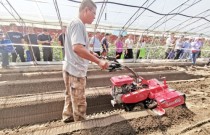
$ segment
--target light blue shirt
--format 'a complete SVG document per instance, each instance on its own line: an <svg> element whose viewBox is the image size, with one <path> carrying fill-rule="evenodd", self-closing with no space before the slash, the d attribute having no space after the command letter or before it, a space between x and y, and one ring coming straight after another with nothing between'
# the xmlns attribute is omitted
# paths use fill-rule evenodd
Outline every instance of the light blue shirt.
<svg viewBox="0 0 210 135"><path fill-rule="evenodd" d="M101 43L99 39L95 37L92 37L90 41L90 44L93 44L93 50L94 52L98 52L99 51L100 53L101 49Z"/></svg>

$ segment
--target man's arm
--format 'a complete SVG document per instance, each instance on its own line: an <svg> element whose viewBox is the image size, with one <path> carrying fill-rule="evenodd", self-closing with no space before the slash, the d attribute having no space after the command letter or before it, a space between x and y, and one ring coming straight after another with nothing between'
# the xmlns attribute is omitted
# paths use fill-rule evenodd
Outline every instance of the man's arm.
<svg viewBox="0 0 210 135"><path fill-rule="evenodd" d="M91 53L90 51L85 48L84 47L82 44L75 44L77 45L73 45L73 50L76 54L82 58L86 59L95 63L99 65L102 69L106 69L108 67L108 63L106 61L102 60L99 59L92 54Z"/></svg>
<svg viewBox="0 0 210 135"><path fill-rule="evenodd" d="M103 44L103 47L106 51L107 53L107 49L105 44Z"/></svg>
<svg viewBox="0 0 210 135"><path fill-rule="evenodd" d="M93 47L94 38L93 36L90 40L90 45L89 43L90 47Z"/></svg>
<svg viewBox="0 0 210 135"><path fill-rule="evenodd" d="M46 40L44 41L37 40L39 44L49 43L50 42Z"/></svg>
<svg viewBox="0 0 210 135"><path fill-rule="evenodd" d="M127 48L128 44L126 39L125 41L125 52L127 55L128 51L127 49L129 48Z"/></svg>
<svg viewBox="0 0 210 135"><path fill-rule="evenodd" d="M42 41L41 42L42 38L41 35L39 35L37 40L38 44L42 44L49 43L49 41L48 40Z"/></svg>

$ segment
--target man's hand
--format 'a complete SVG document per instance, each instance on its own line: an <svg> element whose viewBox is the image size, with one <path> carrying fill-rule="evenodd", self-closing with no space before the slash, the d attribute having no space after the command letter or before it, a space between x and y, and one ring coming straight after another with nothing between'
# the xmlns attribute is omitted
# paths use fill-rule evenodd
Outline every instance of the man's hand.
<svg viewBox="0 0 210 135"><path fill-rule="evenodd" d="M104 60L100 60L98 65L99 65L101 69L107 69L108 67L108 62Z"/></svg>

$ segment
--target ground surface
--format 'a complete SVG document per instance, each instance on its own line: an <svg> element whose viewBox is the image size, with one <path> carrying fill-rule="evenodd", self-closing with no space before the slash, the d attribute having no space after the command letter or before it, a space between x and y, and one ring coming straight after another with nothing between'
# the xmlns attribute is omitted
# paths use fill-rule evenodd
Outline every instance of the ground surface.
<svg viewBox="0 0 210 135"><path fill-rule="evenodd" d="M210 69L207 67L202 68L198 67L178 68L176 67L174 68L181 71L185 71L191 74L201 75L205 76L204 79L199 79L194 81L172 82L169 83L170 87L178 90L186 94L187 98L186 102L187 104L187 108L178 107L175 109L167 109L167 115L162 117L156 117L150 116L143 118L135 119L114 124L106 127L100 128L94 128L87 130L78 131L66 134L79 135L95 135L99 134L108 135L112 134L116 135L139 134L146 134L157 135L168 134L166 135L175 134L198 135L209 135L210 133L210 75Z"/></svg>
<svg viewBox="0 0 210 135"><path fill-rule="evenodd" d="M127 120L126 120L103 127L94 128L83 130L79 130L63 134L66 135L137 135L143 135L147 134L154 135L172 135L176 134L191 135L210 135L210 67L187 67L189 68L171 67L180 71L184 71L191 74L203 75L205 77L192 81L182 81L170 82L168 83L170 87L185 93L187 98L186 101L187 108L183 107L179 107L171 109L167 109L167 115L161 117L155 116L148 116ZM55 121L48 123L30 126L16 128L14 129L5 129L0 132L0 134L21 134L24 132L36 130L44 127L47 128L64 125L61 121ZM105 117L112 114L119 113L127 113L121 110L115 110L115 111L102 114L98 115L106 115ZM96 116L89 116L89 119Z"/></svg>

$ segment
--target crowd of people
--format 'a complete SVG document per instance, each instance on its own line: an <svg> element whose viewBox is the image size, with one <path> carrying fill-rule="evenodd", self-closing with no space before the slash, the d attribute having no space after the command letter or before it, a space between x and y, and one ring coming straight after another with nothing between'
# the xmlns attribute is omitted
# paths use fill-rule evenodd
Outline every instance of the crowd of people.
<svg viewBox="0 0 210 135"><path fill-rule="evenodd" d="M53 59L53 50L51 46L53 41L53 40L50 34L47 29L43 29L43 33L37 34L35 33L34 28L30 27L27 28L27 34L24 34L19 31L17 26L14 22L9 25L9 31L5 32L4 33L1 29L0 32L0 53L2 53L2 67L4 68L8 68L9 66L9 55L7 54L11 53L12 58L11 62L15 62L17 61L17 57L19 57L21 62L23 62L27 61L25 56L25 47L22 45L27 43L28 47L29 53L28 57L31 59L28 61L35 61L33 60L40 61L41 59L39 45L42 45L43 57L43 61L52 61ZM63 47L64 45L65 33L66 27L64 26L57 40L58 40L59 45ZM64 55L64 50L62 47L63 57Z"/></svg>
<svg viewBox="0 0 210 135"><path fill-rule="evenodd" d="M173 33L172 32L169 38L167 38L165 48L165 58L168 59L185 59L192 60L193 66L196 62L196 60L201 54L201 50L204 44L205 39L200 37L190 38L192 37L186 38L183 35L181 36L177 39L175 38L175 34Z"/></svg>
<svg viewBox="0 0 210 135"><path fill-rule="evenodd" d="M21 33L18 29L16 24L12 23L10 25L10 30L4 33L0 30L1 45L0 46L0 53L2 53L2 68L9 68L9 61L8 57L9 57L8 53L11 53L12 57L12 62L16 62L18 56L21 62L26 62L25 52L23 44L28 44L29 55L31 61L39 61L43 58L43 61L53 61L53 50L51 45L54 40L48 31L48 29L43 29L43 32L39 34L35 34L34 28L28 27L25 35ZM110 39L111 34L107 33L103 34L97 31L94 35L92 35L89 39L90 48L96 53L100 56L106 57L110 50L109 48L111 44L115 46L115 55L117 59L131 59L135 57L136 59L140 58L145 58L146 52L146 44L152 44L148 37L143 35L138 37L137 39L135 35L129 35L124 38L121 34L112 41ZM192 38L181 36L177 38L174 33L170 33L172 34L167 38L160 38L159 45L164 45L165 49L165 59L186 59L191 60L194 65L196 62L196 58L201 56L201 49L203 46L205 39L200 37ZM63 60L65 55L64 47L66 27L64 26L60 34L56 38L59 44L62 48ZM42 45L43 57L41 58L40 50L39 45Z"/></svg>
<svg viewBox="0 0 210 135"><path fill-rule="evenodd" d="M193 65L194 64L196 63L196 58L200 57L201 53L201 50L204 44L205 40L204 38L200 37L187 37L187 38L182 35L178 37L175 37L175 33L171 33L170 35L165 41L163 39L162 44L164 41L165 54L165 59L183 59L192 60ZM135 55L136 59L140 58L145 58L146 52L146 48L150 46L146 46L147 42L148 44L147 37L143 35L141 36L135 41L133 35L128 35L125 39L121 34L114 42L116 57L118 59L122 58L122 54L125 59L127 58L130 59L134 58ZM109 45L107 41L108 38L109 40L109 34L104 34L106 35L102 38L101 43L99 38L101 33L97 32L91 39L91 45L93 48L94 52L95 52L99 55L106 56L108 51ZM103 48L102 49L102 50L99 49Z"/></svg>

